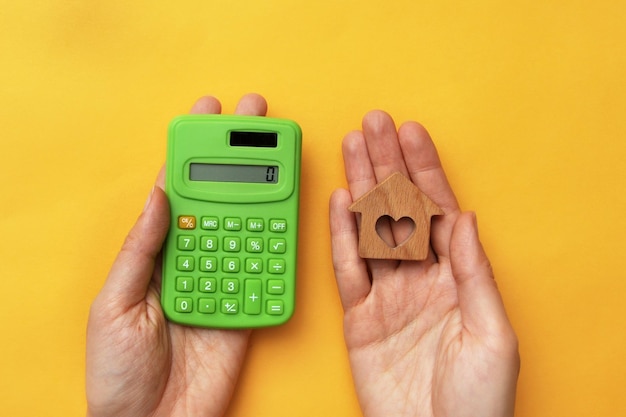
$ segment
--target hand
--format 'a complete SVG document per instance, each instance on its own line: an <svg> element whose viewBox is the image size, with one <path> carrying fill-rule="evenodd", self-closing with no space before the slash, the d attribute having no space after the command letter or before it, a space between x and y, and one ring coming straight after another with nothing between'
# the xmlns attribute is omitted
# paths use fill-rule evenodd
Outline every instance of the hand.
<svg viewBox="0 0 626 417"><path fill-rule="evenodd" d="M164 178L162 169L156 184L143 212L130 232L101 291L92 304L87 331L86 384L89 416L218 416L225 413L244 358L250 330L213 330L180 326L166 321L160 305L161 260L159 254L169 226L169 206L163 190ZM257 95L246 95L239 101L236 114L265 115L267 108L265 100ZM220 113L222 105L213 97L204 97L196 102L191 113Z"/></svg>
<svg viewBox="0 0 626 417"><path fill-rule="evenodd" d="M443 171L435 148L427 132L417 123L407 122L397 131L390 116L379 110L365 115L362 131L348 133L343 142L345 170L350 190L336 190L330 200L330 219L333 261L338 288L344 311L344 334L358 398L364 415L369 417L408 416L482 416L512 416L519 365L517 338L509 322L487 258L480 243L474 214L461 212ZM444 211L445 215L433 218L430 255L425 261L366 260L358 257L357 220L346 207L395 171L400 171L409 178ZM378 232L400 238L407 235L406 224L396 224L394 229Z"/></svg>

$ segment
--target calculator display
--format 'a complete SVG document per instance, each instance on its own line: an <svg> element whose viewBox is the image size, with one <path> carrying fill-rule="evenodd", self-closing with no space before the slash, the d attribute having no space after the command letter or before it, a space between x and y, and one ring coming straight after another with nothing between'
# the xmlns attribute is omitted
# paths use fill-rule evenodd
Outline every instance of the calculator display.
<svg viewBox="0 0 626 417"><path fill-rule="evenodd" d="M253 183L259 183L276 184L278 181L279 166L241 165L219 164L190 163L189 176L190 180L195 181L230 182Z"/></svg>

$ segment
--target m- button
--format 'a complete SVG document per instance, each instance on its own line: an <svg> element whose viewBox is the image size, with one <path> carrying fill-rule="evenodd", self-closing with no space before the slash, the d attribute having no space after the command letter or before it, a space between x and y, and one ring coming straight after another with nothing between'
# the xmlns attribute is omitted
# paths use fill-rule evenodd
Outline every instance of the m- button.
<svg viewBox="0 0 626 417"><path fill-rule="evenodd" d="M287 223L285 219L274 219L270 220L270 230L273 232L279 232L281 233L286 231L287 229Z"/></svg>

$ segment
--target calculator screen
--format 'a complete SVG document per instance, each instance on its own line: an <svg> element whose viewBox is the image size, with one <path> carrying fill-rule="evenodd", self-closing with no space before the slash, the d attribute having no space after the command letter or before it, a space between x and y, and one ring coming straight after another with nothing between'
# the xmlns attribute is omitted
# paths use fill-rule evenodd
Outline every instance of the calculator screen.
<svg viewBox="0 0 626 417"><path fill-rule="evenodd" d="M270 165L244 165L222 164L190 163L189 179L193 181L230 182L276 184L278 181L278 175L279 167Z"/></svg>

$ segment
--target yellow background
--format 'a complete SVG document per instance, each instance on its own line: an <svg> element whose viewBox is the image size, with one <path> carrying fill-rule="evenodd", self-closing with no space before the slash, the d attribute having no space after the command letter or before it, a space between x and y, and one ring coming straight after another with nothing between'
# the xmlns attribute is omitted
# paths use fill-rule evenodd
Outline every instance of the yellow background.
<svg viewBox="0 0 626 417"><path fill-rule="evenodd" d="M477 211L482 238L493 263L510 317L519 335L522 360L516 416L626 416L625 246L626 222L626 82L626 2L615 0L532 0L527 2L427 0L423 1L151 0L64 1L0 0L0 324L0 416L67 416L84 414L84 337L89 304L100 288L125 235L139 213L164 158L166 126L171 118L187 111L197 97L208 93L221 97L225 112L232 112L239 96L252 91L263 94L270 103L269 116L296 119L304 131L298 306L293 320L284 327L255 331L229 416L359 416L342 337L342 317L329 256L326 203L333 188L344 185L339 142L348 130L359 128L362 115L371 108L385 108L399 123L412 118L424 123L435 139L450 180L464 208Z"/></svg>

